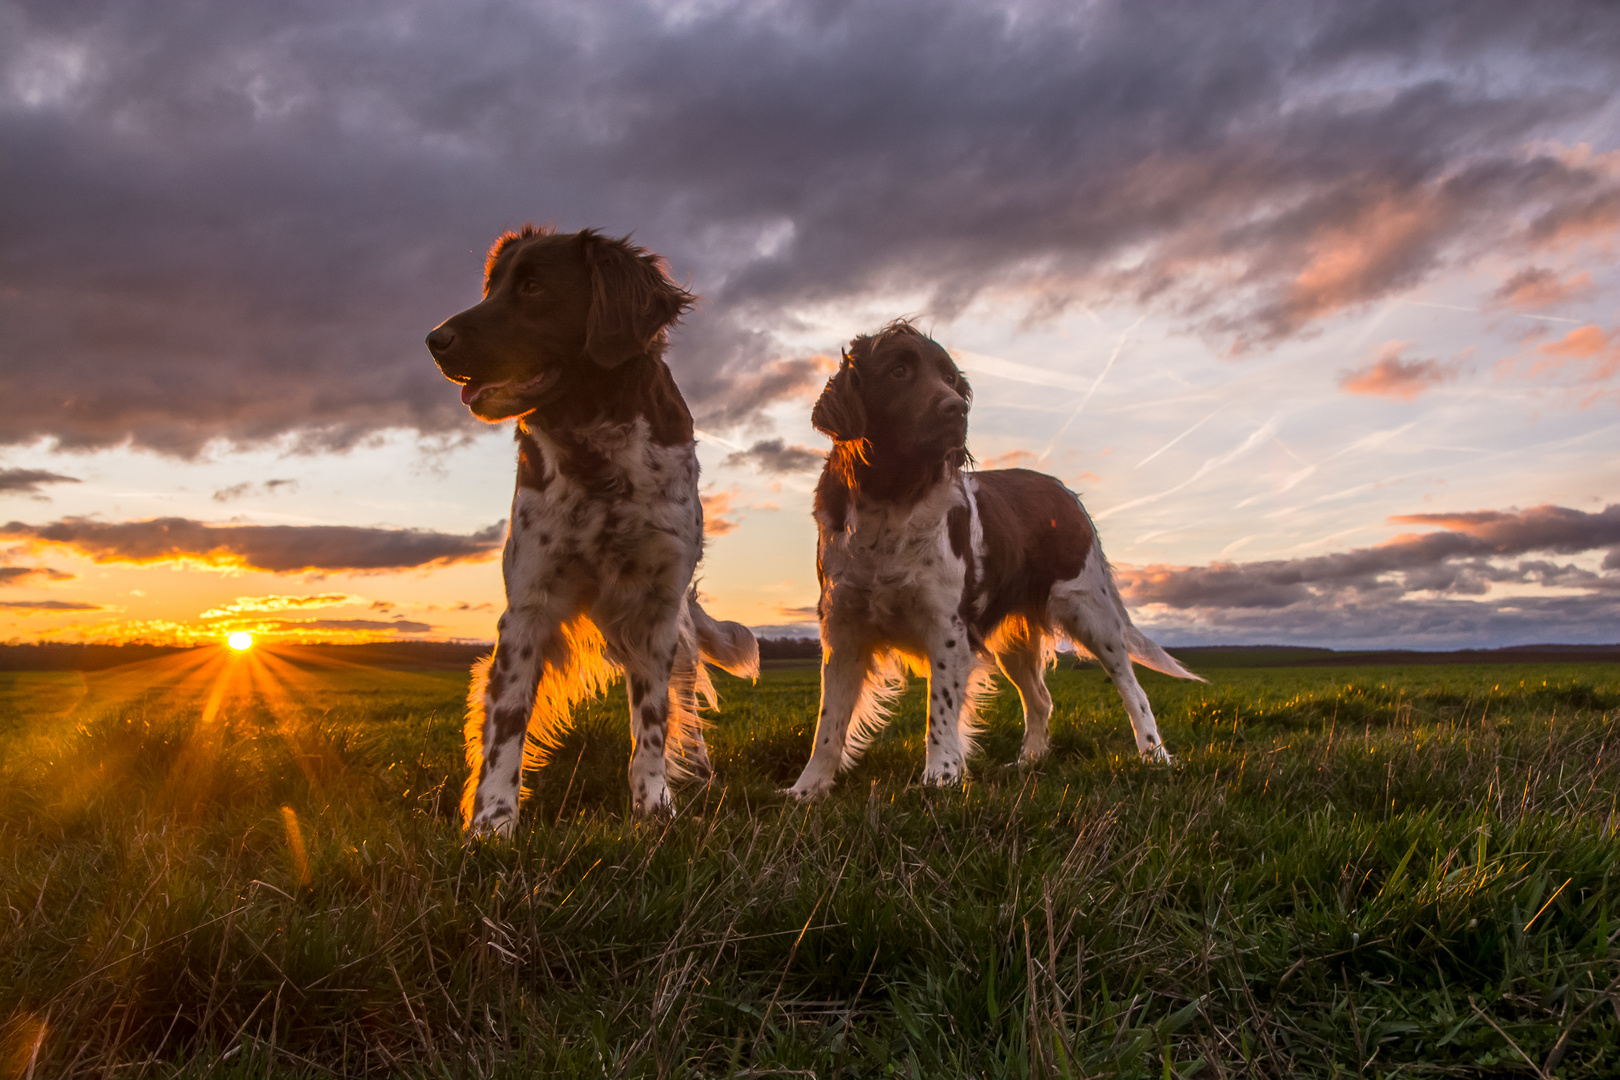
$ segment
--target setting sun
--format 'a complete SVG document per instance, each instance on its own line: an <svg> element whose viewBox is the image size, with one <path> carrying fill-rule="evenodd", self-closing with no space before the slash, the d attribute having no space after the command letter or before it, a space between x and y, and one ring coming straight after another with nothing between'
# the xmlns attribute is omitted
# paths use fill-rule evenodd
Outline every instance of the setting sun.
<svg viewBox="0 0 1620 1080"><path fill-rule="evenodd" d="M239 652L245 652L253 646L254 640L252 634L245 631L237 631L229 634L226 641L230 649Z"/></svg>

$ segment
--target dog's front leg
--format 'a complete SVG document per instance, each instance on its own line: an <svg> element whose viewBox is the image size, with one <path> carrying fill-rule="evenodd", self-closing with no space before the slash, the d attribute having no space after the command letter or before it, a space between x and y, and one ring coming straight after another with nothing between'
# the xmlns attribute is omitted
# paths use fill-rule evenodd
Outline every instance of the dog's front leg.
<svg viewBox="0 0 1620 1080"><path fill-rule="evenodd" d="M933 634L929 649L929 706L924 783L942 786L962 781L966 776L966 759L971 749L970 740L961 725L967 692L975 661L965 625L958 616L952 615L948 623Z"/></svg>
<svg viewBox="0 0 1620 1080"><path fill-rule="evenodd" d="M826 645L822 668L820 708L811 757L795 783L785 793L801 799L814 798L829 790L843 761L851 719L859 702L870 665L870 652L852 647Z"/></svg>
<svg viewBox="0 0 1620 1080"><path fill-rule="evenodd" d="M524 747L541 668L557 638L558 621L554 614L541 608L509 608L499 620L496 652L485 662L482 692L472 696L467 731L467 758L471 771L463 809L468 833L511 836L518 813Z"/></svg>

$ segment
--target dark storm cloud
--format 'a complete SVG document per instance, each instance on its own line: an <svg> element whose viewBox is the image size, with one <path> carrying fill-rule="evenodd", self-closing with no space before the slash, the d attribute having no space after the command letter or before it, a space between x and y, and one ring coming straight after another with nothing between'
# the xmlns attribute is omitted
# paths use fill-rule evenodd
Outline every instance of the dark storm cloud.
<svg viewBox="0 0 1620 1080"><path fill-rule="evenodd" d="M15 3L0 9L0 312L6 380L29 391L0 395L0 443L51 437L72 448L134 443L191 455L213 438L249 442L290 434L302 449L341 447L387 426L454 436L472 423L421 347L425 330L478 297L482 251L501 229L531 219L628 232L663 255L708 301L675 337L670 360L702 424L747 425L769 401L805 393L815 379L776 336L795 328L794 311L888 287L920 293L941 319L985 289L1004 289L1040 313L1076 299L1152 305L1241 349L1265 346L1492 249L1524 252L1620 224L1620 184L1602 157L1563 153L1611 98L1620 66L1620 21L1601 3L1132 3L822 2L716 5L459 3L107 3Z"/></svg>
<svg viewBox="0 0 1620 1080"><path fill-rule="evenodd" d="M42 485L60 483L77 483L82 482L77 478L41 470L14 468L0 470L0 494L10 493L37 495Z"/></svg>
<svg viewBox="0 0 1620 1080"><path fill-rule="evenodd" d="M498 552L505 534L504 522L465 536L425 530L334 526L215 525L178 517L111 523L81 518L67 518L43 526L12 522L0 527L0 537L63 545L96 562L151 563L187 561L280 573L311 572L385 572L484 559Z"/></svg>
<svg viewBox="0 0 1620 1080"><path fill-rule="evenodd" d="M795 444L789 446L780 438L757 441L747 449L731 453L722 461L725 466L751 466L762 472L772 474L787 474L819 471L825 461L826 453Z"/></svg>
<svg viewBox="0 0 1620 1080"><path fill-rule="evenodd" d="M1534 553L1573 555L1620 546L1620 503L1593 514L1551 505L1514 511L1402 515L1395 522L1446 526L1442 531L1400 537L1379 546L1308 558L1192 567L1153 566L1117 569L1121 590L1132 606L1163 605L1144 620L1186 644L1217 641L1281 642L1302 639L1324 644L1388 643L1447 645L1529 642L1606 642L1620 639L1620 573L1620 558L1611 550L1599 573L1575 564L1518 557ZM1533 585L1571 590L1565 595L1485 597L1492 585Z"/></svg>
<svg viewBox="0 0 1620 1080"><path fill-rule="evenodd" d="M1593 514L1551 505L1511 512L1500 511L1396 516L1394 522L1448 526L1441 531L1400 537L1379 546L1299 559L1215 564L1203 567L1143 567L1120 571L1120 586L1134 604L1162 604L1174 608L1281 608L1308 601L1339 600L1392 601L1410 592L1484 594L1491 583L1521 582L1620 592L1620 579L1542 561L1525 561L1509 568L1489 561L1541 551L1569 555L1620 545L1620 503Z"/></svg>
<svg viewBox="0 0 1620 1080"><path fill-rule="evenodd" d="M0 587L43 581L55 581L72 579L74 575L47 567L30 567L0 566Z"/></svg>
<svg viewBox="0 0 1620 1080"><path fill-rule="evenodd" d="M1613 597L1560 596L1481 602L1452 599L1411 599L1395 604L1342 605L1329 612L1307 606L1274 610L1207 609L1137 615L1136 621L1162 643L1186 645L1213 644L1294 644L1352 648L1474 648L1526 644L1612 644L1620 640L1620 601Z"/></svg>

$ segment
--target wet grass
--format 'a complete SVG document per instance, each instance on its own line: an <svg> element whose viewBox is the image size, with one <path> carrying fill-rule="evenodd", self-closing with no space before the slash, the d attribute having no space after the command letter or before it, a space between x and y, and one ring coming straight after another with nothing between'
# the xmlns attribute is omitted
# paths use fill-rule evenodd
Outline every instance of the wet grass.
<svg viewBox="0 0 1620 1080"><path fill-rule="evenodd" d="M1620 1071L1620 672L1614 666L1220 669L1207 687L1146 676L1176 768L1138 764L1117 696L1096 670L1054 671L1054 756L1033 773L1010 768L1021 733L1016 697L1004 688L992 705L970 784L950 791L921 789L921 695L908 692L893 726L827 800L806 809L777 797L806 758L817 695L812 667L776 667L756 686L726 679L711 737L720 783L681 789L673 821L628 817L622 694L595 704L538 777L515 842L463 846L453 815L460 782L460 674L392 672L301 661L276 692L163 676L164 667L0 675L0 1075L867 1076L1612 1076Z"/></svg>

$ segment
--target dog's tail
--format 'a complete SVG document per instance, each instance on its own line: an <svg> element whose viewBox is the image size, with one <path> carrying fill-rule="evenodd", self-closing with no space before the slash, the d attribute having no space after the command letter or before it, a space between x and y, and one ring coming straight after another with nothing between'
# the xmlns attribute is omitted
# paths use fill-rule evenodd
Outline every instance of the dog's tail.
<svg viewBox="0 0 1620 1080"><path fill-rule="evenodd" d="M759 674L759 648L755 637L747 627L735 622L715 620L704 611L694 596L688 601L700 655L704 661L715 665L735 676L747 678L757 678Z"/></svg>
<svg viewBox="0 0 1620 1080"><path fill-rule="evenodd" d="M701 608L694 591L689 593L681 623L680 643L671 675L670 704L666 765L672 777L696 776L709 777L712 768L703 734L704 722L698 710L718 707L719 699L705 662L712 663L739 677L757 678L759 670L758 644L750 630L738 623L713 619Z"/></svg>
<svg viewBox="0 0 1620 1080"><path fill-rule="evenodd" d="M1202 682L1208 682L1205 678L1192 672L1127 620L1125 630L1126 643L1131 659L1137 663L1170 676Z"/></svg>

